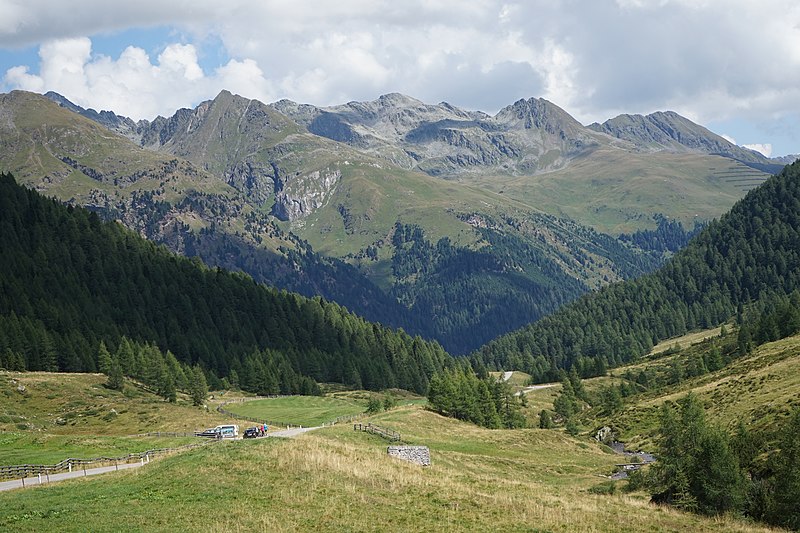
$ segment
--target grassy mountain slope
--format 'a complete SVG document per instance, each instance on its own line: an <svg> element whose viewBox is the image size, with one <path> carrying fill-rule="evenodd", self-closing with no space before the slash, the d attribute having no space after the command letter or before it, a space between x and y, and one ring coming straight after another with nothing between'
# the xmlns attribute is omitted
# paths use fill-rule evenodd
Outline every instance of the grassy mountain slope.
<svg viewBox="0 0 800 533"><path fill-rule="evenodd" d="M177 402L173 404L154 394L131 384L127 385L124 392L105 387L107 376L100 374L55 373L43 372L0 372L0 425L3 433L16 433L20 435L43 435L66 437L121 436L160 431L169 432L189 432L223 423L227 420L214 410L206 411L193 407L189 399L180 394ZM0 460L0 464L12 464L7 461Z"/></svg>
<svg viewBox="0 0 800 533"><path fill-rule="evenodd" d="M88 522L95 531L117 530L122 522L150 530L173 530L177 524L194 529L221 528L258 528L272 531L323 530L381 531L387 527L418 531L521 530L534 526L536 530L640 531L644 528L662 531L767 531L729 518L709 519L649 505L644 495L598 495L587 491L598 483L597 475L610 471L618 457L556 432L536 430L492 431L441 417L414 407L402 407L367 420L399 430L406 441L430 446L433 466L422 468L387 457L385 441L344 425L327 428L293 440L272 439L223 443L158 460L140 469L0 494L0 527L21 531L36 531L46 527L66 531L85 530Z"/></svg>
<svg viewBox="0 0 800 533"><path fill-rule="evenodd" d="M593 151L591 155L573 161L570 166L556 172L525 177L479 176L460 178L467 182L521 201L541 206L543 210L560 217L567 217L611 235L630 232L643 228L655 228L655 215L663 215L680 221L689 229L697 222L707 222L722 215L748 191L765 181L770 175L728 158L712 155L669 153L643 153L611 147L603 147Z"/></svg>
<svg viewBox="0 0 800 533"><path fill-rule="evenodd" d="M656 272L636 280L609 286L524 329L501 338L482 348L477 356L492 365L525 370L541 379L555 367L566 368L576 365L587 373L599 360L604 364L618 365L646 353L656 342L698 327L710 327L726 320L736 312L738 306L775 294L787 295L800 286L800 165L794 163L750 193L726 215L703 231L683 250Z"/></svg>
<svg viewBox="0 0 800 533"><path fill-rule="evenodd" d="M689 377L676 384L662 387L639 394L610 420L624 440L642 443L650 440L658 426L658 409L665 402L674 402L691 392L695 394L703 404L710 420L733 433L740 422L755 431L771 434L785 421L793 409L800 407L800 335L757 346L751 354L738 358L722 369L695 377ZM676 354L646 361L614 371L616 375L637 375L643 370L658 374L667 372L675 365L687 366L691 359L709 350L711 344L707 341L684 349Z"/></svg>

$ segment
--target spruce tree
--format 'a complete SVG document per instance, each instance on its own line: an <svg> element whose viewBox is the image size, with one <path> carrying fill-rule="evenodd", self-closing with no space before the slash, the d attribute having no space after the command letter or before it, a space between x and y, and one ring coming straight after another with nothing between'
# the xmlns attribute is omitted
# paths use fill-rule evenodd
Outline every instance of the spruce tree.
<svg viewBox="0 0 800 533"><path fill-rule="evenodd" d="M98 348L97 355L97 367L100 372L104 374L109 375L111 368L112 364L112 360L111 355L106 347L105 343L101 341Z"/></svg>
<svg viewBox="0 0 800 533"><path fill-rule="evenodd" d="M106 386L114 390L122 391L124 387L124 379L121 366L118 360L114 359L112 362L109 372L107 381Z"/></svg>
<svg viewBox="0 0 800 533"><path fill-rule="evenodd" d="M780 450L774 461L774 470L776 474L774 481L774 493L768 505L768 517L771 522L796 530L800 529L800 477L800 436L800 409L795 409L788 423L781 432Z"/></svg>
<svg viewBox="0 0 800 533"><path fill-rule="evenodd" d="M200 406L204 404L208 393L208 388L205 375L200 367L196 365L192 370L192 375L190 379L189 389L189 393L194 406Z"/></svg>

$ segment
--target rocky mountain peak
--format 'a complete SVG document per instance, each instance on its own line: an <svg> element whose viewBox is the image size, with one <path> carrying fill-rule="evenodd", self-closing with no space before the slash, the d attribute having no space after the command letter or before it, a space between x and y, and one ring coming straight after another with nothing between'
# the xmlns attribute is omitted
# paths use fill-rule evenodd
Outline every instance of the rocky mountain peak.
<svg viewBox="0 0 800 533"><path fill-rule="evenodd" d="M542 98L531 98L527 99L521 99L503 109L493 118L497 121L512 127L528 129L543 129L552 134L560 132L575 134L581 132L584 128L580 123L560 107Z"/></svg>
<svg viewBox="0 0 800 533"><path fill-rule="evenodd" d="M771 172L780 169L760 153L736 145L674 111L658 111L645 116L638 114L623 114L602 123L594 123L588 126L589 129L607 134L630 142L643 151L663 151L705 153L721 155L752 165L757 165L759 169Z"/></svg>

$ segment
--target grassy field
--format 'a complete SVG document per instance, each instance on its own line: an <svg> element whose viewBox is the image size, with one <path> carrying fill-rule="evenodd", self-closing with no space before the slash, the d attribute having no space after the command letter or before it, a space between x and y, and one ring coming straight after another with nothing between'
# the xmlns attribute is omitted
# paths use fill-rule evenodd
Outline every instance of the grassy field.
<svg viewBox="0 0 800 533"><path fill-rule="evenodd" d="M177 404L171 404L153 394L140 389L128 381L123 392L111 390L103 386L107 378L100 374L55 374L39 372L23 373L0 372L0 432L33 432L60 435L96 435L121 436L155 431L190 432L227 422L227 418L212 410L207 411L193 407L187 398L180 396Z"/></svg>
<svg viewBox="0 0 800 533"><path fill-rule="evenodd" d="M175 447L197 441L195 437L132 437L128 435L160 431L183 433L190 432L229 421L218 413L193 407L186 398L180 398L177 404L172 404L127 382L123 393L103 387L107 377L97 374L56 374L40 372L24 373L0 372L0 465L25 464L53 464L70 457L88 459L100 456L115 457L157 448Z"/></svg>
<svg viewBox="0 0 800 533"><path fill-rule="evenodd" d="M136 437L114 436L89 436L83 435L73 436L32 433L12 433L2 432L0 436L0 465L38 464L54 464L67 458L90 459L100 457L119 457L129 454L160 448L173 448L188 444L197 443L198 439L194 437Z"/></svg>
<svg viewBox="0 0 800 533"><path fill-rule="evenodd" d="M720 336L721 327L717 327L706 330L691 332L679 337L663 341L654 346L650 352L651 356L665 351L677 344L684 348L701 342L707 339ZM727 325L728 331L731 331L732 326Z"/></svg>
<svg viewBox="0 0 800 533"><path fill-rule="evenodd" d="M119 531L227 530L306 531L594 531L768 531L732 518L706 518L651 505L646 494L595 494L592 489L603 483L620 458L587 438L572 438L559 430L489 430L440 416L412 403L423 399L409 396L398 399L399 407L364 419L399 431L404 442L429 446L433 464L426 469L387 457L387 442L374 435L353 431L350 424L328 427L291 440L265 439L226 442L155 460L145 468L56 483L52 485L0 493L0 531ZM57 435L43 431L44 413L53 408L46 396L68 391L70 400L109 402L119 411L134 411L157 399L138 390L109 399L99 387L97 375L39 374L0 374L0 412L8 412L17 387L24 380L28 401L13 401L13 410L38 429L0 432L0 464L35 453L43 460L84 451L104 454L125 453L151 447L148 439L114 436L134 424L88 416L91 423L53 426L61 432ZM298 397L251 401L231 406L265 408L270 415L305 420L309 425L322 418L362 411L371 392L342 390L339 397ZM218 421L200 409L159 403L162 419L150 419L155 425L177 420L188 410L198 415L194 423L201 427ZM558 387L530 393L529 403L550 403ZM780 346L773 346L764 356L775 364L788 360ZM242 396L236 393L214 394L214 402ZM91 427L99 434L103 426L108 426L100 438L87 434Z"/></svg>
<svg viewBox="0 0 800 533"><path fill-rule="evenodd" d="M407 441L430 446L433 465L427 469L387 457L385 440L353 430L348 426L333 426L295 439L228 442L155 461L146 468L0 494L0 529L18 531L116 531L123 527L130 531L216 530L239 531L542 531L767 531L729 518L709 519L651 505L645 495L595 495L588 490L602 481L598 476L609 472L618 459L594 444L570 438L559 432L538 430L492 431L444 418L416 407L403 407L374 417L372 421L398 429Z"/></svg>
<svg viewBox="0 0 800 533"><path fill-rule="evenodd" d="M293 396L256 400L226 405L225 409L239 415L262 419L266 421L281 422L307 426L315 426L332 421L338 417L358 414L364 412L367 402L343 398L310 396Z"/></svg>

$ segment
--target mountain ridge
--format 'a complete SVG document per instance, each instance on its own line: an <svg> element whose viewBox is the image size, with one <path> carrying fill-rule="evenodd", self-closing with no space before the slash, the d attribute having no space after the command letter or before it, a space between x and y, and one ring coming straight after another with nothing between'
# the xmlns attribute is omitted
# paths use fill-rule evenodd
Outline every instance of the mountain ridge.
<svg viewBox="0 0 800 533"><path fill-rule="evenodd" d="M285 99L263 105L273 108L307 128L311 132L336 141L381 153L381 141L395 146L415 129L423 128L410 136L418 142L431 137L437 130L478 128L485 131L517 129L511 128L514 118L523 129L537 128L591 145L593 132L606 134L613 138L630 143L640 150L658 151L663 150L722 155L743 162L761 165L773 172L780 170L776 166L793 162L797 157L792 155L770 158L755 151L735 144L673 111L657 111L647 114L620 114L601 123L597 122L584 126L559 106L542 98L523 98L503 108L493 116L481 111L464 110L446 102L431 105L401 93L387 93L371 101L356 101L325 107L298 103ZM151 121L144 119L136 121L107 110L99 111L81 108L60 94L50 91L45 96L71 110L98 122L142 145L151 145L153 131L159 131L170 118L157 117ZM407 150L406 157L397 157L392 161L406 168L414 168L414 159L421 156L415 152ZM223 89L215 98L199 103L195 110L231 93ZM443 169L428 168L428 173L444 174ZM179 109L172 116L184 114L192 109Z"/></svg>
<svg viewBox="0 0 800 533"><path fill-rule="evenodd" d="M702 152L721 155L747 164L774 165L774 167L764 167L777 173L780 164L753 150L736 145L724 138L672 111L660 111L645 115L621 114L600 124L595 122L586 127L595 131L601 132L632 143L642 150L654 150Z"/></svg>
<svg viewBox="0 0 800 533"><path fill-rule="evenodd" d="M466 352L507 328L525 324L591 288L649 270L659 259L645 252L501 194L403 169L342 144L313 134L259 102L222 92L219 98L155 124L151 136L163 150L143 147L39 95L16 93L6 101L8 115L21 124L14 135L0 131L0 139L9 143L5 159L26 184L74 203L84 203L181 253L202 258L212 265L245 270L261 281L308 295L321 294L364 316L439 340L454 352ZM139 170L136 184L108 179L99 181L90 176L121 175L117 167L138 157L149 157L180 174L165 180L160 173ZM31 149L54 161L52 168L33 165L19 139L20 131ZM60 141L89 126L78 151ZM395 239L398 225L411 227L408 238ZM45 127L55 142L38 144ZM52 175L64 173L63 183L54 189ZM206 188L193 187L194 175L203 178ZM419 268L424 257L438 258L430 266ZM94 150L113 141L113 149Z"/></svg>

